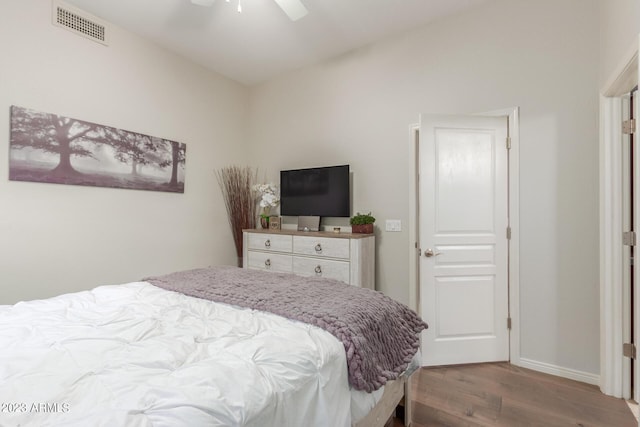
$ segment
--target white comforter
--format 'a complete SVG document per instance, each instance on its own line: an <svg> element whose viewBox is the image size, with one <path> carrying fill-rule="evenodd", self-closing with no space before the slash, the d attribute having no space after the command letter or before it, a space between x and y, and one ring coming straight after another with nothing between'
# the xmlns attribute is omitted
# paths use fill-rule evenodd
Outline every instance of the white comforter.
<svg viewBox="0 0 640 427"><path fill-rule="evenodd" d="M348 426L351 422L346 360L342 344L330 334L318 328L262 312L235 308L166 291L142 282L100 287L91 291L0 307L0 426L294 426Z"/></svg>

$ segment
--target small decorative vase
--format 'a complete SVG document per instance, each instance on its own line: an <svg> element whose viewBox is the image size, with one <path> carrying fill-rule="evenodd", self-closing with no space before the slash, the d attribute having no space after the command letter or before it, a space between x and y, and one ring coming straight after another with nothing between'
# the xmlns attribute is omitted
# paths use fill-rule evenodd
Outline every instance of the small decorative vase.
<svg viewBox="0 0 640 427"><path fill-rule="evenodd" d="M269 227L269 218L267 217L261 217L260 220L260 224L263 229L268 229Z"/></svg>

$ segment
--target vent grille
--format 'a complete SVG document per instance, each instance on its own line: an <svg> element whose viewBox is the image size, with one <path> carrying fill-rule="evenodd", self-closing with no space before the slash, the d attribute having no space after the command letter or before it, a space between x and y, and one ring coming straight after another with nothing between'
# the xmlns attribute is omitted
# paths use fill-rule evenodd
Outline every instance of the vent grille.
<svg viewBox="0 0 640 427"><path fill-rule="evenodd" d="M54 24L102 44L107 45L107 29L106 25L96 18L78 9L72 7L60 1L54 1L53 6L53 20Z"/></svg>

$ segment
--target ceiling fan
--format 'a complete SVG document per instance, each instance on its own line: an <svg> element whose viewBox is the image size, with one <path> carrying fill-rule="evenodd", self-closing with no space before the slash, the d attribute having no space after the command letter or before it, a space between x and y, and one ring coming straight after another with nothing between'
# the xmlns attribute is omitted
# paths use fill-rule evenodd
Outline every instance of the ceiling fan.
<svg viewBox="0 0 640 427"><path fill-rule="evenodd" d="M301 0L274 0L287 15L292 21L296 21L307 15L308 11L304 5L302 4ZM191 0L192 3L201 6L212 6L215 0ZM240 0L238 0L238 11L242 11ZM230 0L225 0L228 2Z"/></svg>

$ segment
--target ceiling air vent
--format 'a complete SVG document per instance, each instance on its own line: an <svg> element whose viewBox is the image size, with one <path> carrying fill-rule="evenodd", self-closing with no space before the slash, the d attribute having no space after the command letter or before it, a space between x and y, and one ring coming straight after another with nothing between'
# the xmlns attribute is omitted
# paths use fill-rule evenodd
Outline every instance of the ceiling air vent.
<svg viewBox="0 0 640 427"><path fill-rule="evenodd" d="M58 0L53 0L53 24L66 29L104 45L108 45L107 30L106 23L98 18Z"/></svg>

